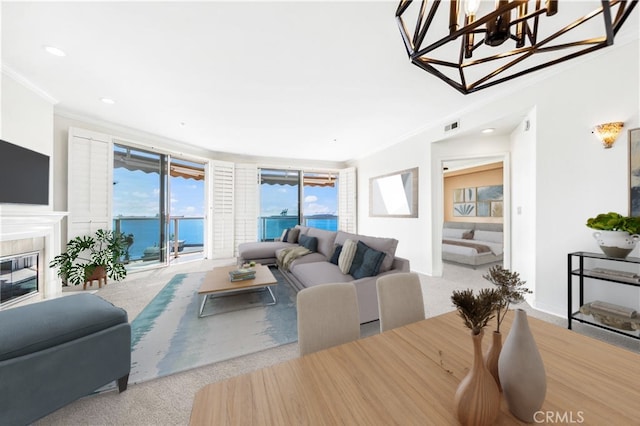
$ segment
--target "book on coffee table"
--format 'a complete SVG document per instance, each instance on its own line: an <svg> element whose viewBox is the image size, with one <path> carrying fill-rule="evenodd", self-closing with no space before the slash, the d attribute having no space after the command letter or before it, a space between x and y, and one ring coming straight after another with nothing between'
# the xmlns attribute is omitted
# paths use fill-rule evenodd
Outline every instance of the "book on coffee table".
<svg viewBox="0 0 640 426"><path fill-rule="evenodd" d="M256 272L254 269L246 268L242 268L234 270L233 270L229 272L229 276L231 281L237 281L244 280L255 279L255 276Z"/></svg>

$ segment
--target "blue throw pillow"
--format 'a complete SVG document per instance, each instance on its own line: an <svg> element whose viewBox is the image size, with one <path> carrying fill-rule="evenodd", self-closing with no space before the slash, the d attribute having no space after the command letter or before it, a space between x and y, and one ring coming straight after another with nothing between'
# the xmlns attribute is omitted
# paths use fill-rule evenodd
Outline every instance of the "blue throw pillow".
<svg viewBox="0 0 640 426"><path fill-rule="evenodd" d="M302 234L299 237L298 242L300 245L306 248L312 252L316 252L317 251L317 247L318 241L316 237L310 237L306 235Z"/></svg>
<svg viewBox="0 0 640 426"><path fill-rule="evenodd" d="M358 247L349 273L356 279L377 275L386 254L370 247L358 240Z"/></svg>
<svg viewBox="0 0 640 426"><path fill-rule="evenodd" d="M335 244L334 249L334 251L330 259L328 260L332 263L336 265L338 265L338 263L339 257L342 251L342 248L343 246L339 244Z"/></svg>

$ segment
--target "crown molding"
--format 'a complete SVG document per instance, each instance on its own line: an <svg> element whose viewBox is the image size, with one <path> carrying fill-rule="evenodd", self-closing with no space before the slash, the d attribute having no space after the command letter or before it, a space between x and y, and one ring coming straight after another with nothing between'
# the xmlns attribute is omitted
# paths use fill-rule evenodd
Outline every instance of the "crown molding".
<svg viewBox="0 0 640 426"><path fill-rule="evenodd" d="M4 64L2 66L2 74L9 77L31 91L38 95L45 100L53 105L59 104L59 101L55 98L22 75L8 66Z"/></svg>

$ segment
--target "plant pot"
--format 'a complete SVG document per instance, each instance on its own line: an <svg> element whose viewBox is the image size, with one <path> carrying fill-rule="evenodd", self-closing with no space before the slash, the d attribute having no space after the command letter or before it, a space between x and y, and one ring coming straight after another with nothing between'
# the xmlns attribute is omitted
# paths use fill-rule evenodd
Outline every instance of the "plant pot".
<svg viewBox="0 0 640 426"><path fill-rule="evenodd" d="M601 230L593 233L593 237L597 240L598 244L605 255L615 258L626 258L633 250L640 239L640 235L636 234L631 235L625 231L609 231Z"/></svg>
<svg viewBox="0 0 640 426"><path fill-rule="evenodd" d="M93 285L93 281L97 280L100 289L104 280L105 287L107 283L107 277L106 268L103 266L96 266L93 271L91 275L86 278L83 287L85 290L88 283L91 287Z"/></svg>

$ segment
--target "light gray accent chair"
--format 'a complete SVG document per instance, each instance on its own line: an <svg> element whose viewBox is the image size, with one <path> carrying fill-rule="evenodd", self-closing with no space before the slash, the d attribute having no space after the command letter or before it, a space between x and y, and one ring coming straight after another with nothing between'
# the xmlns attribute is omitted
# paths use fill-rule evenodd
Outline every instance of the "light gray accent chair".
<svg viewBox="0 0 640 426"><path fill-rule="evenodd" d="M425 319L424 300L418 273L397 273L379 277L376 282L378 299L380 327L381 332Z"/></svg>
<svg viewBox="0 0 640 426"><path fill-rule="evenodd" d="M360 326L358 306L355 286L351 283L331 283L302 289L297 296L297 318L299 351L301 356L351 341L359 339L360 335Z"/></svg>
<svg viewBox="0 0 640 426"><path fill-rule="evenodd" d="M131 366L131 330L126 311L93 294L84 293L66 296L0 311L0 425L22 425L29 424L75 400L87 395L115 380L120 392L126 390Z"/></svg>

